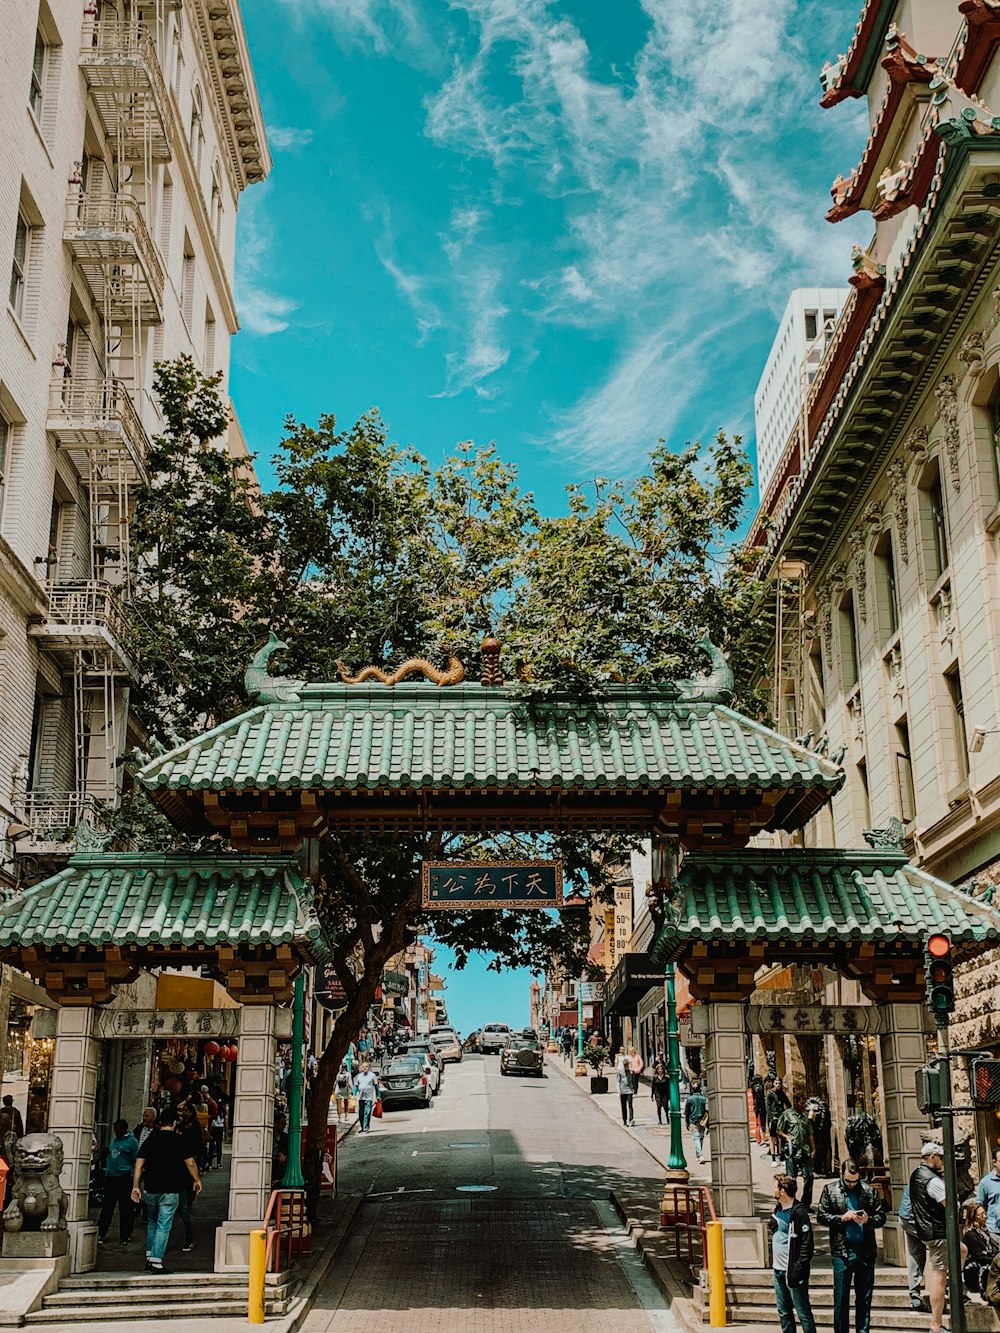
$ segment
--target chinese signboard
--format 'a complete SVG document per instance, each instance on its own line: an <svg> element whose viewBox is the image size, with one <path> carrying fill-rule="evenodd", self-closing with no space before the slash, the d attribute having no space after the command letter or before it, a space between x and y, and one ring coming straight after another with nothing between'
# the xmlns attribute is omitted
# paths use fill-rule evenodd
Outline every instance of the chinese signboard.
<svg viewBox="0 0 1000 1333"><path fill-rule="evenodd" d="M240 1008L180 1010L121 1009L101 1007L97 1011L95 1036L102 1040L135 1040L151 1039L163 1041L179 1038L195 1040L205 1038L239 1039ZM56 1009L37 1011L34 1019L32 1033L35 1038L55 1036ZM278 1036L287 1037L291 1031L291 1010L277 1010Z"/></svg>
<svg viewBox="0 0 1000 1333"><path fill-rule="evenodd" d="M747 1030L758 1035L776 1034L807 1035L835 1034L839 1035L874 1034L880 1031L878 1008L872 1006L770 1005L764 1004L747 1006Z"/></svg>
<svg viewBox="0 0 1000 1333"><path fill-rule="evenodd" d="M532 908L561 906L563 901L562 866L561 861L491 863L449 862L445 863L425 862L423 868L423 907L432 909Z"/></svg>

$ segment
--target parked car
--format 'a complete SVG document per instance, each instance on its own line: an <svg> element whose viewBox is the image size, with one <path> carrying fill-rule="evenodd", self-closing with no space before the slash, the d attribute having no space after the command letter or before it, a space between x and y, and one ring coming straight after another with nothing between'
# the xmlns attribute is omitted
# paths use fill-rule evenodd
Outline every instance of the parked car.
<svg viewBox="0 0 1000 1333"><path fill-rule="evenodd" d="M479 1049L479 1030L472 1030L463 1043L463 1049L468 1052L477 1052Z"/></svg>
<svg viewBox="0 0 1000 1333"><path fill-rule="evenodd" d="M503 1049L511 1035L511 1028L505 1023L488 1023L480 1030L479 1039L479 1048L482 1053L495 1053Z"/></svg>
<svg viewBox="0 0 1000 1333"><path fill-rule="evenodd" d="M432 1047L427 1038L419 1038L408 1043L401 1055L415 1054L423 1058L433 1072L432 1082L434 1095L438 1094L441 1089L443 1074L443 1066L439 1055Z"/></svg>
<svg viewBox="0 0 1000 1333"><path fill-rule="evenodd" d="M393 1057L380 1074L382 1089L381 1100L385 1109L415 1102L418 1106L429 1107L433 1097L431 1066L417 1054Z"/></svg>
<svg viewBox="0 0 1000 1333"><path fill-rule="evenodd" d="M511 1037L506 1046L500 1053L500 1075L529 1073L544 1078L544 1055L541 1045L536 1039L522 1035Z"/></svg>
<svg viewBox="0 0 1000 1333"><path fill-rule="evenodd" d="M462 1046L457 1034L453 1030L444 1028L432 1028L429 1034L429 1040L433 1049L439 1054L443 1063L457 1063L462 1061L463 1055Z"/></svg>

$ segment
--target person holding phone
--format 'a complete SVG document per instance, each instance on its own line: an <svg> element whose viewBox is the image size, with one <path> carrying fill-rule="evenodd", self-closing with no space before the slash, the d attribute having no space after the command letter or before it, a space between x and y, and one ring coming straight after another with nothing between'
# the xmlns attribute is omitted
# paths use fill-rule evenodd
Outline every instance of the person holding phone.
<svg viewBox="0 0 1000 1333"><path fill-rule="evenodd" d="M855 1293L855 1333L870 1333L870 1318L874 1286L877 1245L876 1230L884 1226L886 1215L885 1202L880 1192L861 1180L858 1166L851 1158L841 1162L840 1178L825 1187L820 1198L817 1216L818 1223L829 1228L834 1282L834 1333L851 1333L851 1291Z"/></svg>

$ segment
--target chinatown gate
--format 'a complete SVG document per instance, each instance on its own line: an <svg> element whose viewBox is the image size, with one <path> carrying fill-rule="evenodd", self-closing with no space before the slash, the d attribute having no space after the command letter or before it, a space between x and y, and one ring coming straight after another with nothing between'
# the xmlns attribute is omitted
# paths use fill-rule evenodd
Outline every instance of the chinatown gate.
<svg viewBox="0 0 1000 1333"><path fill-rule="evenodd" d="M483 641L481 681L468 683L458 662L438 673L425 662L408 662L391 674L372 667L336 683L308 683L269 675L269 658L283 647L272 635L247 669L250 710L144 764L137 779L181 831L220 835L235 851L210 855L130 852L78 854L62 872L0 906L0 958L31 974L57 1003L49 1128L63 1139L72 1269L93 1267L97 1229L88 1217L88 1181L100 1042L134 1031L129 989L141 975L165 966L193 969L221 984L240 1007L229 1216L216 1237L216 1270L245 1267L249 1229L260 1224L270 1193L274 1061L295 974L330 957L308 877L323 833L617 831L653 841L653 896L661 921L654 954L681 967L702 1003L711 1109L713 1187L731 1268L765 1263L764 1228L754 1211L746 1101L747 1003L758 971L769 962L822 958L857 979L878 1014L890 1172L896 1205L927 1124L916 1108L912 1076L927 1050L922 998L922 941L932 930L947 928L961 951L979 951L1000 937L1000 914L913 868L901 853L747 849L755 834L800 830L842 785L844 771L825 754L783 736L731 709L733 677L720 651L703 641L712 669L706 676L654 686L606 685L587 692L505 686L498 641Z"/></svg>

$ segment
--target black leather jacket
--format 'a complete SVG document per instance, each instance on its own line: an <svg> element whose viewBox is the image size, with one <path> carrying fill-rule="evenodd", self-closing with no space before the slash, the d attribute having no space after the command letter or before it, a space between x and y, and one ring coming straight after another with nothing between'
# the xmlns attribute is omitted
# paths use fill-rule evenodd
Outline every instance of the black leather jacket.
<svg viewBox="0 0 1000 1333"><path fill-rule="evenodd" d="M849 1258L850 1250L846 1237L846 1224L843 1220L843 1215L850 1207L847 1201L848 1190L839 1178L825 1187L820 1198L817 1214L818 1224L829 1227L831 1254L836 1257ZM864 1225L861 1252L866 1258L874 1258L877 1251L876 1229L883 1227L886 1219L886 1209L883 1195L863 1180L856 1186L861 1202L859 1208L867 1213L868 1219Z"/></svg>
<svg viewBox="0 0 1000 1333"><path fill-rule="evenodd" d="M809 1210L800 1202L796 1201L792 1206L789 1228L789 1257L786 1275L787 1285L792 1288L808 1282L815 1241ZM773 1236L778 1224L773 1213L768 1222L769 1230Z"/></svg>

